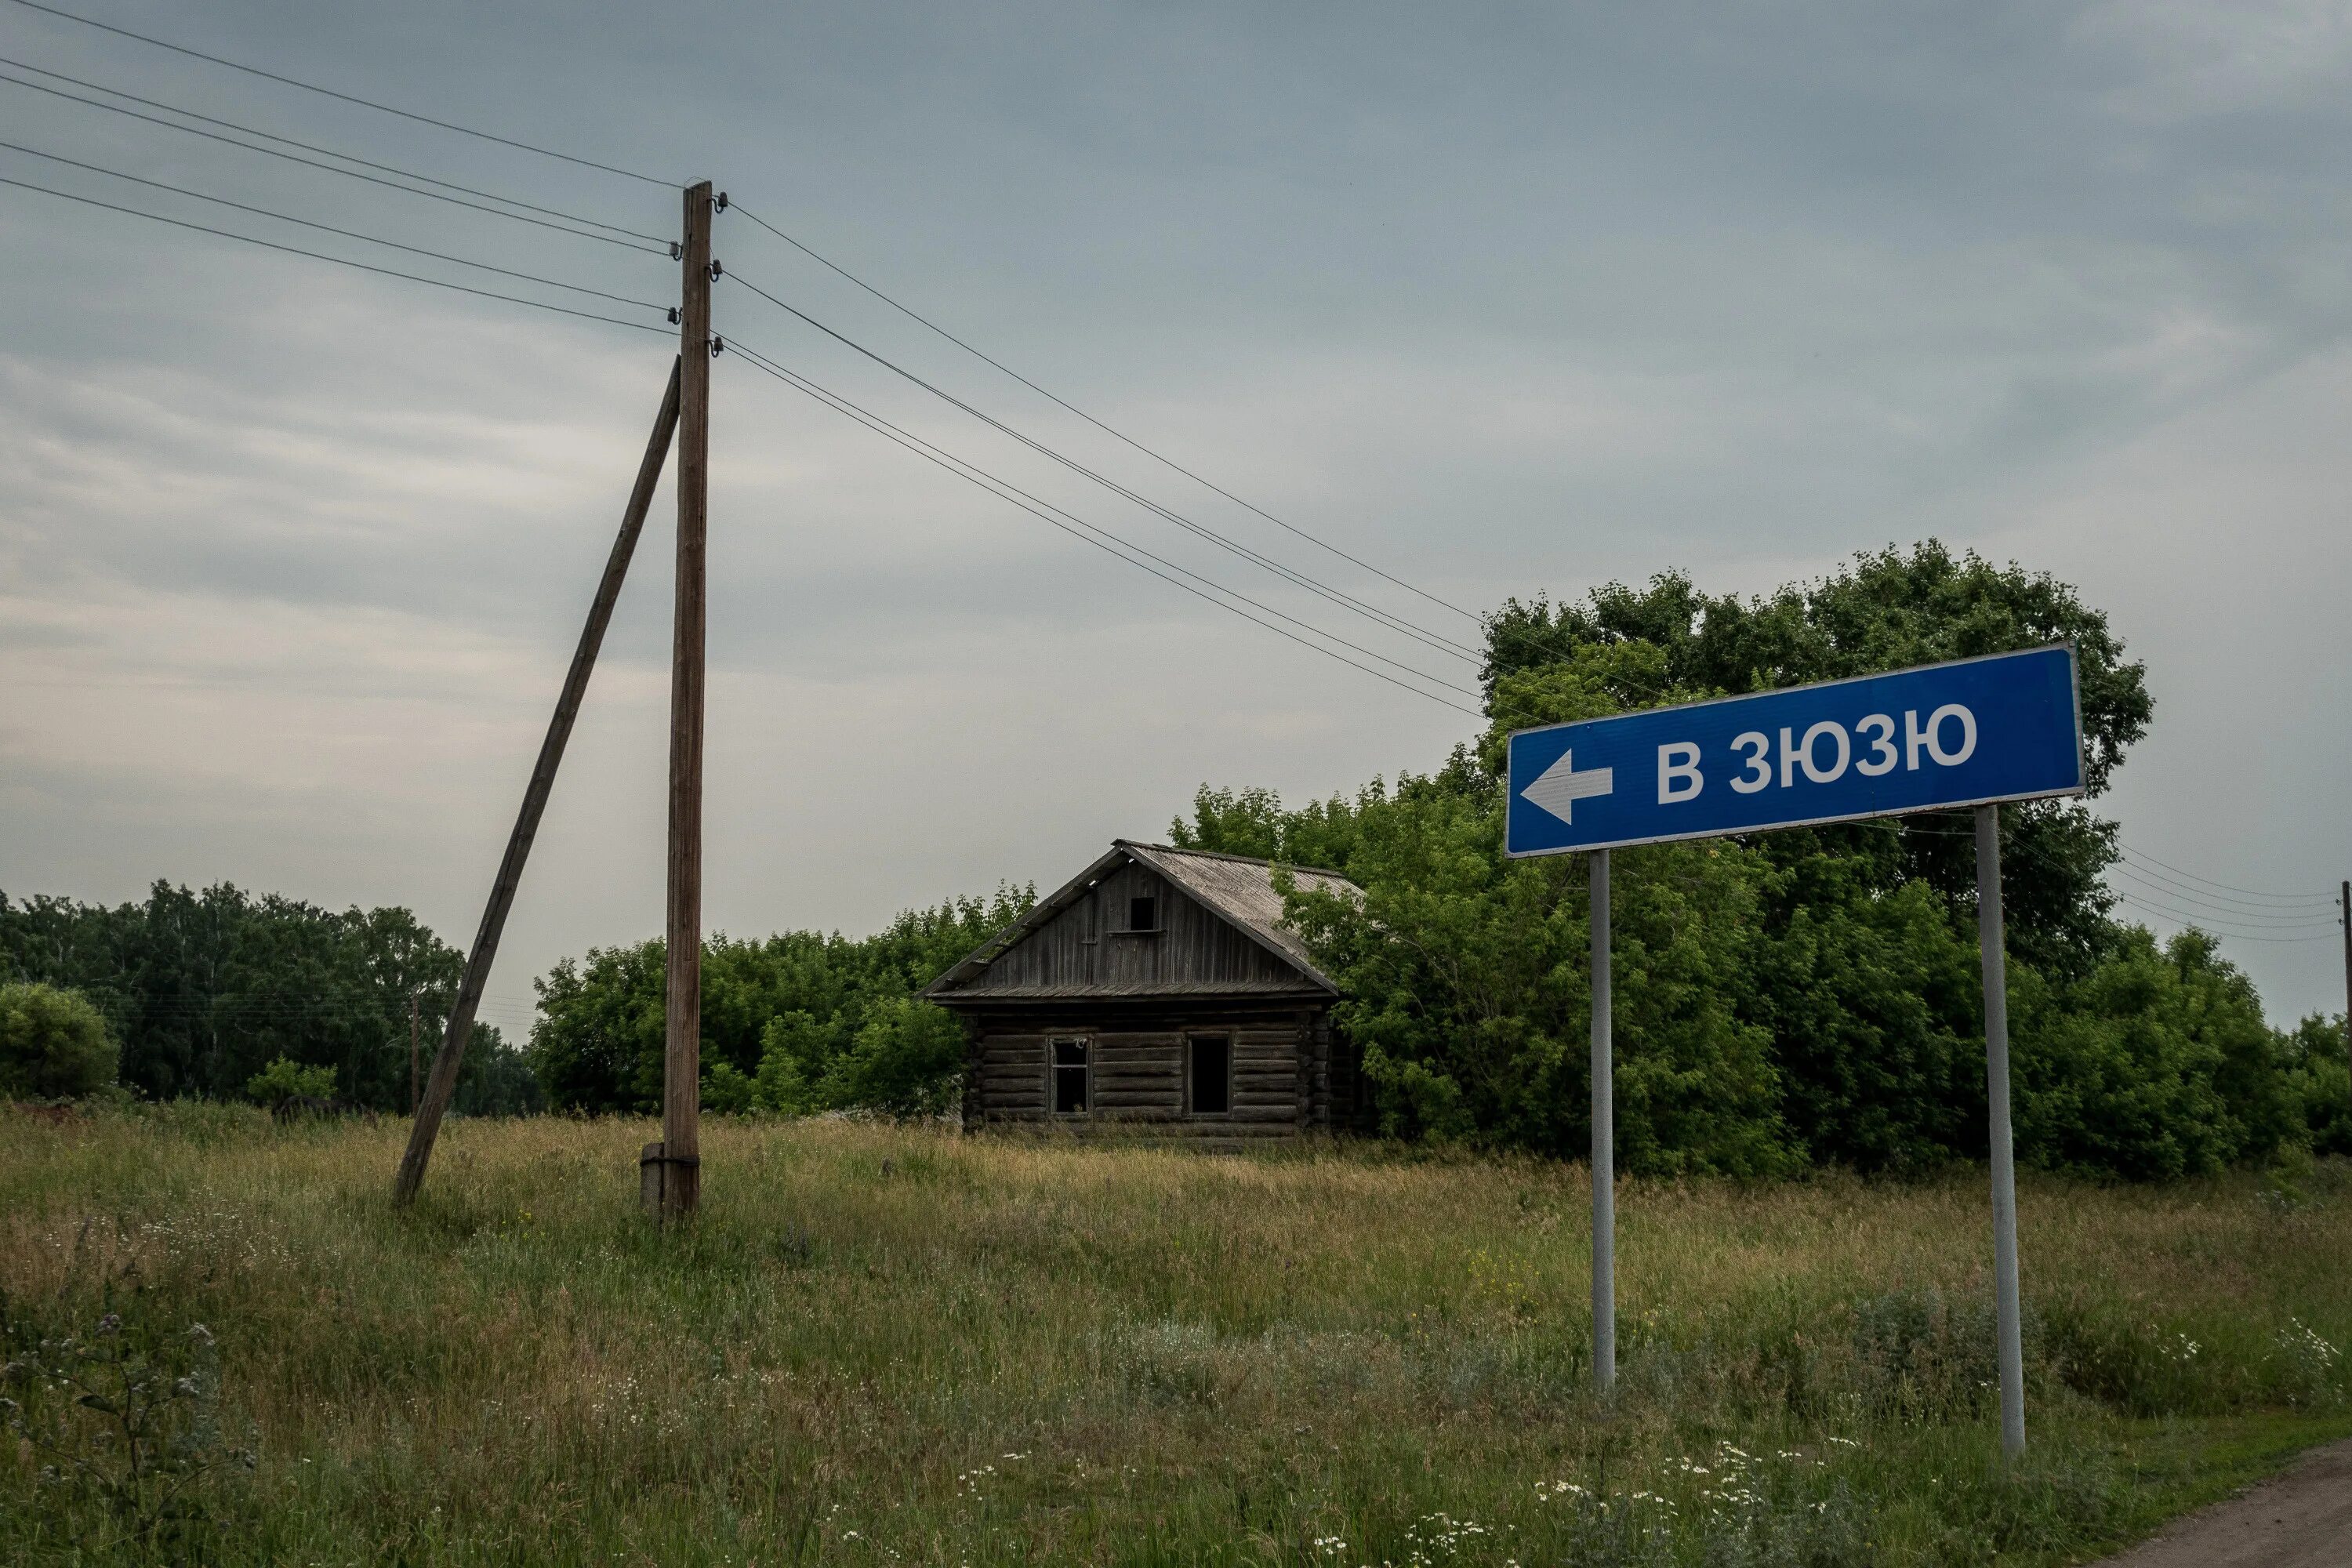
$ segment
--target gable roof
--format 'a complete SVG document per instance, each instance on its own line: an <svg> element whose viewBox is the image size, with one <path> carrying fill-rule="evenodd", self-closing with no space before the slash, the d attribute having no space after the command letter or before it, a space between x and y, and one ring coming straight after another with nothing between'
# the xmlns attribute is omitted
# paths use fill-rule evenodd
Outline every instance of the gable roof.
<svg viewBox="0 0 2352 1568"><path fill-rule="evenodd" d="M1074 904L1121 862L1130 860L1157 872L1318 988L1337 995L1338 985L1316 965L1304 942L1283 923L1283 896L1274 888L1275 861L1122 840L1055 893L1039 900L1024 917L982 944L926 989L925 997L943 1001L985 973L990 964ZM1360 900L1362 890L1338 871L1309 868L1288 868L1301 890L1323 890Z"/></svg>

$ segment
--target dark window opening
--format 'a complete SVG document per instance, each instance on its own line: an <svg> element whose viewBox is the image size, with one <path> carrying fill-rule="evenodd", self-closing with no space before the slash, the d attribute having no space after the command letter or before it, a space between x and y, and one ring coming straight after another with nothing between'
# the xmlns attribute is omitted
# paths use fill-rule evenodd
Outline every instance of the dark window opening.
<svg viewBox="0 0 2352 1568"><path fill-rule="evenodd" d="M1062 1039L1053 1042L1053 1108L1055 1114L1084 1114L1087 1108L1088 1073L1088 1043L1083 1040Z"/></svg>
<svg viewBox="0 0 2352 1568"><path fill-rule="evenodd" d="M1189 1041L1189 1072L1192 1112L1196 1115L1228 1114L1231 1110L1231 1051L1229 1039L1223 1037L1195 1037Z"/></svg>
<svg viewBox="0 0 2352 1568"><path fill-rule="evenodd" d="M1142 896L1130 898L1129 930L1139 932L1158 931L1159 927L1156 896Z"/></svg>

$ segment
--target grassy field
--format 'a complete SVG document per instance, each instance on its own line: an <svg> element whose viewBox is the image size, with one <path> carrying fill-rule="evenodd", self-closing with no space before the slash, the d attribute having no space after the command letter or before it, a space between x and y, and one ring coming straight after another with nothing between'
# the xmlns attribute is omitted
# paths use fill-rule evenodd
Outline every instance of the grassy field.
<svg viewBox="0 0 2352 1568"><path fill-rule="evenodd" d="M0 1110L0 1274L25 1438L0 1444L0 1557L341 1563L2027 1563L2081 1559L2352 1428L2341 1350L2352 1338L2352 1175L2338 1168L2151 1191L2028 1180L2021 1195L2032 1447L2021 1470L2003 1471L1991 1423L1988 1201L1977 1173L1922 1184L1626 1185L1619 1195L1622 1391L1606 1405L1589 1394L1588 1193L1579 1169L1329 1150L1246 1158L964 1140L949 1133L825 1122L712 1125L706 1131L706 1215L688 1232L656 1235L635 1213L639 1122L453 1124L418 1208L397 1215L385 1200L404 1125L274 1128L255 1112L186 1106L56 1121ZM154 1434L131 1480L121 1412L79 1404L68 1370L120 1407L122 1379L153 1364Z"/></svg>

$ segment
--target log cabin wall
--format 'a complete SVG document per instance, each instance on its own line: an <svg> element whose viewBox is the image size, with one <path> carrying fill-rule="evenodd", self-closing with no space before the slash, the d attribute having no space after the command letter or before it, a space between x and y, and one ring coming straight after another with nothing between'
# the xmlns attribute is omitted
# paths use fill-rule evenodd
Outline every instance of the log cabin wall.
<svg viewBox="0 0 2352 1568"><path fill-rule="evenodd" d="M1293 1136L1303 1131L1345 1128L1329 1090L1332 1033L1324 1009L1202 1008L1187 1011L1151 1010L1149 1017L1102 1009L1026 1010L975 1019L971 1026L964 1111L968 1130L998 1123L1083 1137L1106 1134L1190 1136L1237 1140ZM1227 1109L1205 1112L1196 1108L1189 1067L1192 1043L1195 1038L1228 1042ZM1057 1040L1086 1046L1087 1086L1083 1110L1055 1110L1053 1046Z"/></svg>

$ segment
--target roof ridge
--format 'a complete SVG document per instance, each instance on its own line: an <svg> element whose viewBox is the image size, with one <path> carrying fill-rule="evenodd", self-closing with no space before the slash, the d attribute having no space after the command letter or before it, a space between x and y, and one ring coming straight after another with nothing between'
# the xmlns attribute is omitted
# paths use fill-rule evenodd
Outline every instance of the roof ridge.
<svg viewBox="0 0 2352 1568"><path fill-rule="evenodd" d="M1149 850L1157 853L1206 858L1212 858L1337 878L1349 880L1346 873L1336 868L1223 852L1182 847L1120 838L1114 840L1115 847Z"/></svg>

